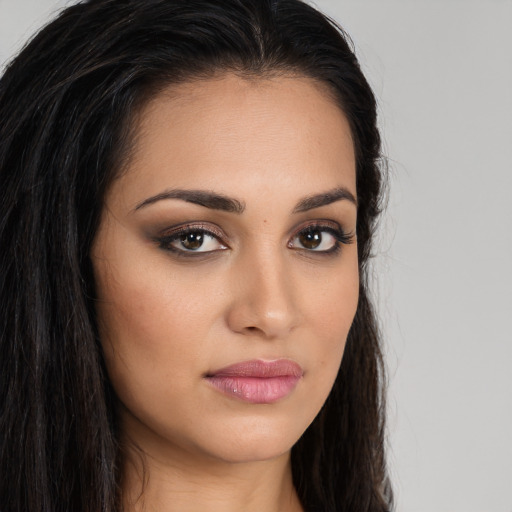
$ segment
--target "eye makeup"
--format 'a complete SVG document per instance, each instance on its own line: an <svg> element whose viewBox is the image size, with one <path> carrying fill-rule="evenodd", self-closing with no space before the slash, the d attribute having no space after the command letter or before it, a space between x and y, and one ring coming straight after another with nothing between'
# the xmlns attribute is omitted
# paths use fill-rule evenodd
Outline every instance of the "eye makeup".
<svg viewBox="0 0 512 512"><path fill-rule="evenodd" d="M170 252L178 257L188 257L192 258L205 257L231 248L226 241L227 236L219 227L213 224L202 222L188 222L168 229L161 235L153 237L153 241L157 243L159 248ZM314 220L301 225L294 231L286 245L289 249L313 256L326 256L338 254L343 246L353 243L355 237L353 233L347 233L338 223L331 220Z"/></svg>
<svg viewBox="0 0 512 512"><path fill-rule="evenodd" d="M332 220L324 219L317 219L300 225L291 238L287 245L291 249L299 252L310 257L325 257L334 256L341 252L342 246L350 244L355 241L355 234L352 232L347 232L339 223Z"/></svg>
<svg viewBox="0 0 512 512"><path fill-rule="evenodd" d="M224 233L215 225L208 223L200 222L192 223L190 222L173 227L166 230L163 235L154 237L153 240L157 243L159 248L170 252L179 257L190 257L194 258L207 256L217 252L229 249L229 246L223 241L226 237Z"/></svg>
<svg viewBox="0 0 512 512"><path fill-rule="evenodd" d="M314 253L321 255L328 255L338 253L341 249L343 245L351 244L354 240L354 234L345 232L338 224L331 221L316 221L300 228L287 244L290 249Z"/></svg>

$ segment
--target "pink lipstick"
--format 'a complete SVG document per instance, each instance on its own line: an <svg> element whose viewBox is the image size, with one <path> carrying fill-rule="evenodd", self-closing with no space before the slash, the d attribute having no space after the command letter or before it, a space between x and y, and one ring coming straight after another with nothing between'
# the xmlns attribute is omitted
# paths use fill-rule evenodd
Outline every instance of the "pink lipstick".
<svg viewBox="0 0 512 512"><path fill-rule="evenodd" d="M271 361L254 360L237 363L215 371L206 375L206 380L219 390L226 395L254 404L267 404L275 402L289 395L294 389L303 374L302 368L296 363L287 359L280 359Z"/></svg>

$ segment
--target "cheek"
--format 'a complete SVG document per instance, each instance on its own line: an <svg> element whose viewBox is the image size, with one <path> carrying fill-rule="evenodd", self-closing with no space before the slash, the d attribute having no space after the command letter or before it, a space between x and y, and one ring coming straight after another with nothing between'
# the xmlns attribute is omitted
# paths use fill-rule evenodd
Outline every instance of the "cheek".
<svg viewBox="0 0 512 512"><path fill-rule="evenodd" d="M359 278L357 260L352 258L343 265L342 271L332 273L328 280L324 281L324 285L309 302L310 312L310 323L323 333L323 337L326 341L328 351L336 346L343 346L357 309L359 294Z"/></svg>
<svg viewBox="0 0 512 512"><path fill-rule="evenodd" d="M142 266L142 255L128 250L124 254L134 254L133 258L121 258L111 257L109 261L98 259L95 267L98 301L97 308L98 326L106 364L111 381L121 401L127 405L139 400L138 394L143 390L158 389L158 384L167 381L173 376L178 383L182 381L179 377L184 368L193 361L197 359L200 348L191 343L183 343L183 338L188 334L185 325L189 325L191 309L180 296L179 287L169 272L155 272L154 262L146 260ZM151 395L146 393L144 400L151 400ZM184 319L178 324L176 318Z"/></svg>
<svg viewBox="0 0 512 512"><path fill-rule="evenodd" d="M357 259L353 258L342 272L333 273L330 280L324 284L321 291L313 296L309 302L309 325L317 343L309 344L309 355L311 374L315 381L311 389L315 389L318 393L315 400L319 399L323 402L317 404L318 409L327 397L336 378L343 355L347 337L357 309L359 294L359 279Z"/></svg>
<svg viewBox="0 0 512 512"><path fill-rule="evenodd" d="M182 347L193 348L193 343L180 343L200 333L206 328L207 311L211 309L209 300L205 300L204 281L199 279L191 279L192 275L172 266L164 254L147 243L142 244L138 238L120 229L110 229L102 235L101 257L96 258L94 267L98 298L97 311L102 340L107 351L109 344L118 347L122 346L126 350L137 350L147 357L153 356L157 361L162 352L179 352ZM203 313L203 322L198 320L198 311Z"/></svg>
<svg viewBox="0 0 512 512"><path fill-rule="evenodd" d="M125 248L119 257L111 249L110 258L96 259L95 276L99 301L97 306L98 326L108 373L117 394L126 407L140 417L145 417L147 411L160 409L162 403L180 403L178 397L191 395L205 370L209 367L208 354L217 349L222 337L217 337L212 340L211 331L219 316L219 292L222 288L221 284L210 276L211 272L187 269L177 265L171 265L166 255L154 250L140 249L131 244L131 239L123 238L116 242L115 233L110 237L104 237Z"/></svg>
<svg viewBox="0 0 512 512"><path fill-rule="evenodd" d="M126 276L123 280L109 279L104 291L106 300L98 310L100 333L107 370L114 389L122 405L120 412L124 428L128 428L126 421L149 426L156 432L164 433L166 437L178 436L173 430L177 422L175 416L187 419L193 404L184 410L182 396L194 396L202 371L205 366L204 331L195 314L197 310L193 293L188 298L183 296L183 291L174 278L172 288L164 275L157 281L139 269L139 273L122 272L118 267L116 274Z"/></svg>
<svg viewBox="0 0 512 512"><path fill-rule="evenodd" d="M97 309L100 335L107 358L109 351L113 352L127 360L132 359L136 362L144 361L157 363L164 357L172 354L174 359L182 352L186 353L195 347L192 343L182 343L183 339L189 338L193 335L192 324L197 332L202 327L192 320L196 306L184 297L177 282L169 283L163 274L158 280L152 272L145 272L139 267L135 273L123 268L116 268L109 277L103 276L101 280L105 285L100 292L100 303Z"/></svg>

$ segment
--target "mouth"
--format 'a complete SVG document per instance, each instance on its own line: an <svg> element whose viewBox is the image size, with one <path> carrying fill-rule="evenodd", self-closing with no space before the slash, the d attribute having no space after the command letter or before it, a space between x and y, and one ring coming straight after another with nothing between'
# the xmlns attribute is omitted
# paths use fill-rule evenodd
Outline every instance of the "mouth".
<svg viewBox="0 0 512 512"><path fill-rule="evenodd" d="M296 362L286 359L280 359L271 361L255 360L240 362L215 371L206 375L205 378L211 385L222 393L236 399L255 404L268 404L276 402L290 395L303 375L303 370Z"/></svg>

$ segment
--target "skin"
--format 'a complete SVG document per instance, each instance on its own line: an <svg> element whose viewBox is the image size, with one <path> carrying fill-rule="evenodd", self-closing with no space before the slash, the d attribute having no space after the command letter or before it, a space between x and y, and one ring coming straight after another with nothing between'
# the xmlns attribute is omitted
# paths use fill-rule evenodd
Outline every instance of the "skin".
<svg viewBox="0 0 512 512"><path fill-rule="evenodd" d="M318 195L325 200L325 192L342 189L356 198L354 150L348 121L323 86L303 77L247 79L228 74L205 81L175 85L152 99L138 115L134 151L125 171L107 193L102 220L91 254L97 286L97 315L107 368L119 401L120 430L126 446L123 485L126 510L193 511L302 511L291 482L290 449L319 412L335 380L358 301L358 273L355 201L341 197L325 205L297 212L297 205L306 197ZM272 404L253 404L221 393L204 378L208 373L231 364L254 359L271 360L287 358L301 365L304 373L290 394ZM238 200L244 212L228 212L195 204L178 198L153 199L163 192L176 189L212 192ZM200 246L207 251L190 255L177 238L165 246L159 239L181 224L215 231ZM305 247L303 233L311 223L322 238L321 251ZM341 227L351 243L338 243L326 228ZM146 472L144 492L141 496L143 459ZM341 247L337 253L324 252L323 248Z"/></svg>

